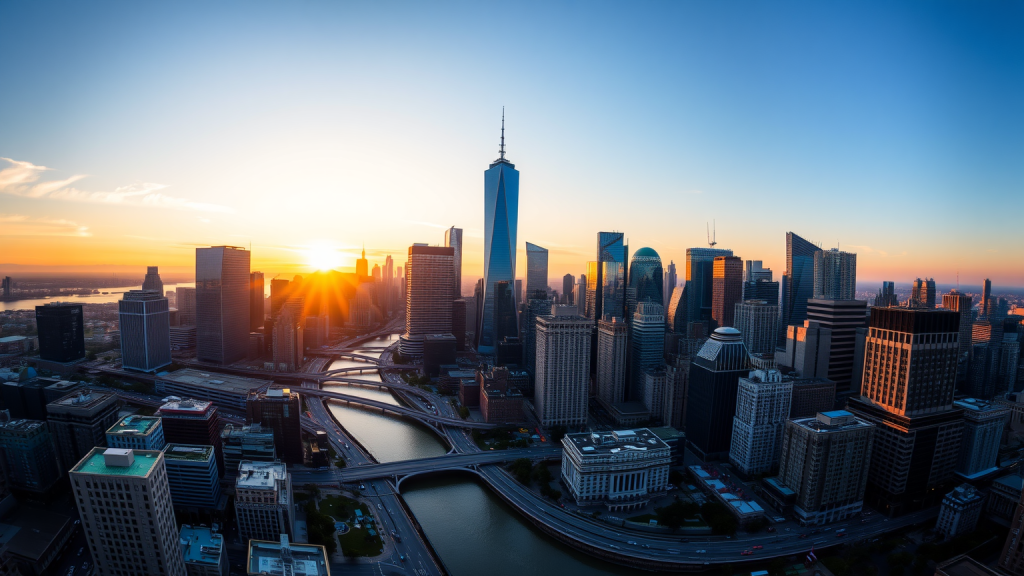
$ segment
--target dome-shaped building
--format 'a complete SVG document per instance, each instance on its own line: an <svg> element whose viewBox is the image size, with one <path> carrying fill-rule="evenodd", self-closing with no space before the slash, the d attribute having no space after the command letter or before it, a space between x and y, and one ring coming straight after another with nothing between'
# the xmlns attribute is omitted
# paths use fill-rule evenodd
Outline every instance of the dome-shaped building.
<svg viewBox="0 0 1024 576"><path fill-rule="evenodd" d="M627 313L627 320L631 318L636 308L637 303L648 299L659 304L663 303L663 271L661 259L657 252L651 248L645 247L636 251L632 256L629 269L629 278L626 297Z"/></svg>

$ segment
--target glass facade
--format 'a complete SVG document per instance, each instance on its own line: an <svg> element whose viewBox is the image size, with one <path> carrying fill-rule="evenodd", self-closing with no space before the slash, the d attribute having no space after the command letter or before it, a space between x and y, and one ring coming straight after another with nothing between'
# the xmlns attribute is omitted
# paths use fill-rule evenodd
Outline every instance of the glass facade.
<svg viewBox="0 0 1024 576"><path fill-rule="evenodd" d="M536 291L541 290L544 294L543 298L547 298L548 286L548 250L540 246L527 242L526 247L527 266L526 293L525 299L528 301L536 297Z"/></svg>
<svg viewBox="0 0 1024 576"><path fill-rule="evenodd" d="M783 280L782 295L782 327L793 325L802 325L807 316L807 300L813 296L814 280L814 253L821 251L815 244L791 232L786 233L786 245L787 267Z"/></svg>
<svg viewBox="0 0 1024 576"><path fill-rule="evenodd" d="M631 259L629 269L629 283L627 291L627 318L631 319L638 303L647 300L660 304L664 303L663 290L663 270L660 257L654 249L644 247L638 250Z"/></svg>
<svg viewBox="0 0 1024 576"><path fill-rule="evenodd" d="M596 318L602 318L609 315L621 317L625 316L627 260L628 247L625 243L623 232L598 232L597 238L598 242L597 251L598 256L597 277L597 293L596 308L599 312Z"/></svg>
<svg viewBox="0 0 1024 576"><path fill-rule="evenodd" d="M502 152L502 157L492 163L485 173L485 238L483 303L478 340L478 353L494 355L499 338L497 330L497 310L495 304L495 284L503 281L512 286L515 278L519 183L519 173L512 164L504 158Z"/></svg>
<svg viewBox="0 0 1024 576"><path fill-rule="evenodd" d="M715 257L733 255L733 250L709 248L688 248L686 254L686 277L684 286L686 299L686 323L697 322L705 324L705 333L708 333L712 316L714 264ZM674 323L679 325L678 319L674 319Z"/></svg>
<svg viewBox="0 0 1024 576"><path fill-rule="evenodd" d="M197 356L199 360L225 364L229 364L245 358L247 354L250 319L249 298L250 276L250 253L243 248L223 246L196 249L196 320Z"/></svg>

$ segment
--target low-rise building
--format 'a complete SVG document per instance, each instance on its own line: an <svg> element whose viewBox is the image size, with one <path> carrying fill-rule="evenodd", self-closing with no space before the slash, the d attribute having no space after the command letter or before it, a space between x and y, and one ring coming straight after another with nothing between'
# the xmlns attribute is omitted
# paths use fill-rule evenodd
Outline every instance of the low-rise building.
<svg viewBox="0 0 1024 576"><path fill-rule="evenodd" d="M180 528L179 539L187 576L227 576L229 572L227 553L225 549L223 536L206 527L195 527L184 523Z"/></svg>
<svg viewBox="0 0 1024 576"><path fill-rule="evenodd" d="M28 576L55 573L51 569L59 563L66 548L74 533L74 527L71 517L39 508L25 505L21 505L5 516L0 524L0 546L6 544L7 552L13 564L21 567L21 574ZM0 574L16 574L13 572L4 572L0 568Z"/></svg>
<svg viewBox="0 0 1024 576"><path fill-rule="evenodd" d="M266 540L273 541L283 535L290 535L294 533L291 507L293 498L291 480L285 464L280 462L262 462L242 461L239 467L239 474L235 483L235 512L239 533L243 540Z"/></svg>
<svg viewBox="0 0 1024 576"><path fill-rule="evenodd" d="M737 487L728 475L722 473L717 467L710 465L695 465L688 468L691 474L701 489L715 500L725 506L736 518L740 526L745 526L752 522L765 519L764 509L753 499L747 498L742 488Z"/></svg>
<svg viewBox="0 0 1024 576"><path fill-rule="evenodd" d="M323 546L308 544L295 544L290 542L287 534L281 534L279 538L271 541L265 540L249 540L247 567L247 574L251 576L269 574L288 574L298 576L330 576L330 570L326 550Z"/></svg>
<svg viewBox="0 0 1024 576"><path fill-rule="evenodd" d="M144 450L162 450L166 444L163 431L161 418L157 417L130 415L120 420L106 431L107 446L114 448L128 448Z"/></svg>
<svg viewBox="0 0 1024 576"><path fill-rule="evenodd" d="M474 379L461 379L459 385L459 401L462 406L471 407L478 407L480 404L480 387L478 382Z"/></svg>
<svg viewBox="0 0 1024 576"><path fill-rule="evenodd" d="M935 529L937 533L949 539L965 533L973 532L976 527L982 511L984 498L974 487L968 484L962 484L947 494L943 499Z"/></svg>
<svg viewBox="0 0 1024 576"><path fill-rule="evenodd" d="M649 429L638 429L609 432L568 434L563 437L562 479L578 505L604 505L611 511L632 509L646 505L652 497L663 494L667 488L669 469L671 462L671 448Z"/></svg>
<svg viewBox="0 0 1024 576"><path fill-rule="evenodd" d="M460 383L464 380L474 380L476 372L473 370L466 370L456 367L446 370L442 369L437 385L438 390L441 394L450 395L458 395L460 390Z"/></svg>
<svg viewBox="0 0 1024 576"><path fill-rule="evenodd" d="M1017 505L1021 498L1024 487L1024 479L1016 471L997 478L991 482L986 500L985 510L989 517L998 521L1005 525L1009 523L1012 518Z"/></svg>
<svg viewBox="0 0 1024 576"><path fill-rule="evenodd" d="M509 377L509 370L504 367L492 367L488 372L477 372L476 378L480 389L480 407L485 423L516 423L524 421L523 404L523 394L511 385Z"/></svg>
<svg viewBox="0 0 1024 576"><path fill-rule="evenodd" d="M614 421L617 426L624 427L633 427L645 424L651 420L651 413L642 401L629 401L616 403L608 407L608 413Z"/></svg>
<svg viewBox="0 0 1024 576"><path fill-rule="evenodd" d="M1003 574L994 570L966 555L959 555L949 560L939 563L936 567L936 571L934 576L1003 576Z"/></svg>
<svg viewBox="0 0 1024 576"><path fill-rule="evenodd" d="M271 385L273 381L219 373L213 374L190 368L159 375L155 378L155 388L158 394L171 395L187 398L193 398L211 401L222 409L245 410L249 391L257 389L263 389Z"/></svg>

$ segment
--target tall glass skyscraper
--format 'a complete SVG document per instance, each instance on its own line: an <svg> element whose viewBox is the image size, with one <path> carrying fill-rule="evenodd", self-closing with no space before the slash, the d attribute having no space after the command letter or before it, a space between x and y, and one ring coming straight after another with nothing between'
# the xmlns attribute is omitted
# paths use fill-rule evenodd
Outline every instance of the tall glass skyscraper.
<svg viewBox="0 0 1024 576"><path fill-rule="evenodd" d="M250 313L249 304L250 252L240 247L219 246L196 249L196 320L197 356L198 360L224 364L230 364L246 357L248 352Z"/></svg>
<svg viewBox="0 0 1024 576"><path fill-rule="evenodd" d="M612 316L623 317L625 313L626 295L626 280L628 247L625 243L623 232L598 232L597 260L596 305L597 314L596 319Z"/></svg>
<svg viewBox="0 0 1024 576"><path fill-rule="evenodd" d="M638 250L631 258L629 269L629 282L627 290L627 303L626 318L632 319L638 303L647 300L663 305L663 270L660 257L656 251L650 248L645 247Z"/></svg>
<svg viewBox="0 0 1024 576"><path fill-rule="evenodd" d="M461 286L462 255L463 237L463 230L454 226L445 231L445 247L450 247L454 249L454 258L453 262L454 274L454 280L453 299L458 299L462 297Z"/></svg>
<svg viewBox="0 0 1024 576"><path fill-rule="evenodd" d="M527 301L536 298L536 291L541 290L544 294L543 298L547 298L548 284L548 250L540 246L527 242L526 247L527 267L526 290L525 300Z"/></svg>
<svg viewBox="0 0 1024 576"><path fill-rule="evenodd" d="M714 262L715 257L724 256L733 256L732 250L711 248L688 248L686 252L686 274L684 287L686 300L686 324L697 322L705 324L705 334L709 333L712 317Z"/></svg>
<svg viewBox="0 0 1024 576"><path fill-rule="evenodd" d="M495 354L499 338L497 331L497 311L495 304L495 283L503 281L513 285L515 279L518 213L519 174L514 165L505 158L504 133L504 120L503 116L500 155L485 172L485 240L483 298L483 308L479 322L478 353L490 355Z"/></svg>
<svg viewBox="0 0 1024 576"><path fill-rule="evenodd" d="M791 232L786 233L786 271L783 277L782 292L782 330L791 325L802 325L807 316L807 300L813 297L814 281L814 254L822 250L813 243Z"/></svg>

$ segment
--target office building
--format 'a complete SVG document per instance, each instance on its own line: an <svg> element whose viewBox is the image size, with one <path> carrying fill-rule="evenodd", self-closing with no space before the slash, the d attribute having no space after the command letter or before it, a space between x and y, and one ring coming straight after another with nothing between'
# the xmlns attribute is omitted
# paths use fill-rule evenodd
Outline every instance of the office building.
<svg viewBox="0 0 1024 576"><path fill-rule="evenodd" d="M656 303L664 310L663 281L663 270L660 257L656 251L650 248L644 247L636 251L631 259L628 271L629 280L626 292L626 318L631 321L639 302L648 301Z"/></svg>
<svg viewBox="0 0 1024 576"><path fill-rule="evenodd" d="M791 381L785 381L778 370L754 370L749 376L740 378L738 382L736 406L732 429L732 439L728 460L747 476L770 472L778 464L784 423L789 418L793 385Z"/></svg>
<svg viewBox="0 0 1024 576"><path fill-rule="evenodd" d="M229 576L229 562L223 536L206 527L195 527L184 523L179 532L179 542L187 576Z"/></svg>
<svg viewBox="0 0 1024 576"><path fill-rule="evenodd" d="M713 267L712 310L712 319L715 327L730 327L734 326L735 305L742 300L742 284L743 264L741 258L734 256L719 256L714 258Z"/></svg>
<svg viewBox="0 0 1024 576"><path fill-rule="evenodd" d="M586 424L589 383L592 322L577 315L575 307L563 306L554 306L551 315L537 317L537 338L534 407L542 426L581 426Z"/></svg>
<svg viewBox="0 0 1024 576"><path fill-rule="evenodd" d="M258 423L272 431L275 439L276 452L283 461L288 463L301 464L305 458L301 438L301 407L299 394L287 388L271 387L264 392L250 391L246 405L246 424Z"/></svg>
<svg viewBox="0 0 1024 576"><path fill-rule="evenodd" d="M890 281L883 281L880 289L874 300L874 307L894 307L900 305L897 296L895 295L894 282Z"/></svg>
<svg viewBox="0 0 1024 576"><path fill-rule="evenodd" d="M247 575L280 574L310 576L330 576L330 568L325 547L320 545L291 543L287 534L282 534L273 541L257 540L250 540L248 545L247 568Z"/></svg>
<svg viewBox="0 0 1024 576"><path fill-rule="evenodd" d="M643 428L635 430L566 434L562 440L563 451L561 477L578 506L605 506L608 511L626 511L645 506L651 499L664 494L672 461L670 447L649 429Z"/></svg>
<svg viewBox="0 0 1024 576"><path fill-rule="evenodd" d="M70 471L73 491L96 574L103 576L149 575L186 576L172 506L163 452L155 451L136 451L129 449L95 448Z"/></svg>
<svg viewBox="0 0 1024 576"><path fill-rule="evenodd" d="M237 475L240 462L244 460L268 462L272 462L278 459L275 446L275 438L272 430L257 423L243 426L226 425L220 434L224 461L225 477L232 477Z"/></svg>
<svg viewBox="0 0 1024 576"><path fill-rule="evenodd" d="M1016 576L1024 574L1024 494L1018 501L1010 525L1010 529L999 560L999 568L1008 573Z"/></svg>
<svg viewBox="0 0 1024 576"><path fill-rule="evenodd" d="M799 375L806 378L827 378L829 369L829 363L832 333L830 328L822 326L818 321L804 320L802 326L786 326L787 334L785 351L781 352L781 356L777 354L777 363L782 366L790 368ZM806 316L806 301L803 308Z"/></svg>
<svg viewBox="0 0 1024 576"><path fill-rule="evenodd" d="M235 486L235 513L239 534L242 539L268 540L277 539L281 534L294 535L292 509L293 495L290 475L287 471L285 464L278 462L258 462L244 461L240 464Z"/></svg>
<svg viewBox="0 0 1024 576"><path fill-rule="evenodd" d="M7 488L17 493L25 493L35 497L45 497L63 475L64 468L58 466L57 454L54 449L54 442L46 422L22 419L0 421L0 459L3 465L2 469L6 478Z"/></svg>
<svg viewBox="0 0 1024 576"><path fill-rule="evenodd" d="M743 283L743 300L763 300L771 305L778 305L780 300L780 283L770 279L771 269L763 269L769 276L768 280L763 278L757 280Z"/></svg>
<svg viewBox="0 0 1024 576"><path fill-rule="evenodd" d="M637 398L643 405L652 420L665 426L669 426L673 418L672 409L674 405L674 397L675 389L672 385L675 380L670 380L669 373L663 365L656 368L647 369L642 372L643 383L642 394ZM621 410L621 404L618 409Z"/></svg>
<svg viewBox="0 0 1024 576"><path fill-rule="evenodd" d="M250 252L240 247L218 246L196 249L196 304L197 356L198 360L224 365L233 363L246 358L250 318L249 296Z"/></svg>
<svg viewBox="0 0 1024 576"><path fill-rule="evenodd" d="M524 359L523 363L527 370L531 375L535 375L536 371L536 321L538 317L551 314L552 306L557 303L552 300L537 293L538 298L531 297L528 301L524 309L525 314L523 334L525 338L524 355Z"/></svg>
<svg viewBox="0 0 1024 576"><path fill-rule="evenodd" d="M815 417L790 420L785 423L779 471L775 485L787 488L796 494L793 510L798 521L803 525L818 525L841 521L859 514L863 507L873 449L879 445L874 438L875 426L846 411L839 410L820 413ZM773 484L766 483L770 492Z"/></svg>
<svg viewBox="0 0 1024 576"><path fill-rule="evenodd" d="M265 287L264 274L258 271L250 272L249 293L249 303L250 307L249 318L249 331L254 332L264 327L265 315Z"/></svg>
<svg viewBox="0 0 1024 576"><path fill-rule="evenodd" d="M955 311L896 308L872 308L869 332L865 345L865 358L861 396L848 401L848 410L877 426L876 451L872 458L867 495L879 508L895 514L937 503L938 490L951 481L957 464L964 425L963 409L953 406L958 348L959 316Z"/></svg>
<svg viewBox="0 0 1024 576"><path fill-rule="evenodd" d="M572 274L567 274L563 276L562 291L562 296L561 303L567 305L576 305L575 295L574 297L576 279Z"/></svg>
<svg viewBox="0 0 1024 576"><path fill-rule="evenodd" d="M712 321L713 292L714 280L715 257L733 256L732 251L727 249L703 248L688 248L686 254L686 275L684 287L686 302L686 308L685 325L691 323L703 323L707 334ZM674 318L674 322L678 325L679 321ZM725 295L723 292L723 303Z"/></svg>
<svg viewBox="0 0 1024 576"><path fill-rule="evenodd" d="M644 372L656 369L664 363L665 341L665 321L664 310L658 301L652 300L644 300L637 304L630 329L630 352L629 359L630 373L629 400L634 401L644 398L645 379Z"/></svg>
<svg viewBox="0 0 1024 576"><path fill-rule="evenodd" d="M807 319L806 310L806 301L814 296L814 265L815 253L822 251L817 245L791 232L786 233L786 270L782 282L782 327L799 326Z"/></svg>
<svg viewBox="0 0 1024 576"><path fill-rule="evenodd" d="M452 295L453 299L458 299L462 298L462 279L461 275L462 267L463 239L463 230L453 226L445 231L444 247L453 248L453 286Z"/></svg>
<svg viewBox="0 0 1024 576"><path fill-rule="evenodd" d="M118 303L119 310L120 336L123 368L145 372L155 372L171 363L170 325L168 300L158 292L142 290L130 290Z"/></svg>
<svg viewBox="0 0 1024 576"><path fill-rule="evenodd" d="M673 292L678 286L678 279L676 267L674 261L670 261L665 270L663 277L662 304L667 310L669 307Z"/></svg>
<svg viewBox="0 0 1024 576"><path fill-rule="evenodd" d="M972 342L972 306L973 300L970 295L962 293L955 289L943 295L942 300L943 308L959 313L960 319L960 328L958 340L959 346L959 353L961 358L970 353Z"/></svg>
<svg viewBox="0 0 1024 576"><path fill-rule="evenodd" d="M584 317L588 317L587 312L587 280L586 275L580 275L574 290L574 298L577 309L577 314Z"/></svg>
<svg viewBox="0 0 1024 576"><path fill-rule="evenodd" d="M6 299L10 298L12 294L13 284L12 277L7 276L2 279L2 293L4 298Z"/></svg>
<svg viewBox="0 0 1024 576"><path fill-rule="evenodd" d="M627 336L627 326L621 317L609 317L598 322L597 337L597 360L596 379L597 399L608 409L613 405L624 401L626 380Z"/></svg>
<svg viewBox="0 0 1024 576"><path fill-rule="evenodd" d="M519 174L514 165L505 158L503 118L502 125L502 136L498 159L493 162L485 172L484 209L484 272L482 298L483 305L477 332L478 352L487 355L494 355L502 335L498 335L497 324L498 311L495 298L495 287L498 282L508 282L511 286L516 277L516 265L519 183Z"/></svg>
<svg viewBox="0 0 1024 576"><path fill-rule="evenodd" d="M820 327L828 329L831 333L826 377L835 382L839 392L859 393L860 382L853 382L854 363L857 329L867 326L867 314L866 301L851 300L810 299L807 303L807 317L809 321L817 322Z"/></svg>
<svg viewBox="0 0 1024 576"><path fill-rule="evenodd" d="M219 465L223 462L218 427L218 417L217 408L212 402L189 398L183 399L172 397L173 399L162 405L154 416L160 417L166 442L178 444L209 445L215 446Z"/></svg>
<svg viewBox="0 0 1024 576"><path fill-rule="evenodd" d="M148 266L147 271L142 286L142 290L154 291L163 296L164 292L163 287L163 283L158 271L158 266Z"/></svg>
<svg viewBox="0 0 1024 576"><path fill-rule="evenodd" d="M666 323L668 330L675 334L687 334L686 301L687 296L685 288L681 287L677 287L672 293L669 298L669 304L667 308Z"/></svg>
<svg viewBox="0 0 1024 576"><path fill-rule="evenodd" d="M225 409L239 411L244 411L250 390L264 389L270 386L274 381L220 373L213 374L190 368L185 368L174 372L157 375L155 379L155 389L158 394L183 398L190 398L210 401ZM168 442L174 441L168 438Z"/></svg>
<svg viewBox="0 0 1024 576"><path fill-rule="evenodd" d="M423 336L423 365L424 373L431 378L439 376L441 365L451 365L456 363L456 356L457 344L455 336L451 334L428 334ZM517 364L521 359L521 353L515 357Z"/></svg>
<svg viewBox="0 0 1024 576"><path fill-rule="evenodd" d="M828 412L833 410L836 398L836 383L826 378L808 377L796 377L791 379L793 385L790 418L800 418L813 417L820 412Z"/></svg>
<svg viewBox="0 0 1024 576"><path fill-rule="evenodd" d="M106 446L113 448L128 448L138 450L162 450L166 444L164 436L161 418L157 417L134 415L129 415L118 421L106 431Z"/></svg>
<svg viewBox="0 0 1024 576"><path fill-rule="evenodd" d="M169 332L169 339L172 351L191 350L196 347L196 327L193 325L186 326L171 326Z"/></svg>
<svg viewBox="0 0 1024 576"><path fill-rule="evenodd" d="M687 443L691 450L704 461L726 458L729 452L739 379L748 375L751 369L749 354L739 332L735 328L723 327L715 330L691 361L686 406Z"/></svg>
<svg viewBox="0 0 1024 576"><path fill-rule="evenodd" d="M274 321L271 333L272 343L272 360L274 369L283 372L292 372L299 371L303 363L304 343L304 331L299 324L299 319L295 316L292 307L282 307Z"/></svg>
<svg viewBox="0 0 1024 576"><path fill-rule="evenodd" d="M588 267L588 295L593 305L588 308L588 317L596 320L609 315L625 317L626 303L627 263L628 249L623 232L597 232L597 260Z"/></svg>
<svg viewBox="0 0 1024 576"><path fill-rule="evenodd" d="M60 363L73 362L85 358L84 331L84 322L81 304L55 302L35 307L36 324L38 333L39 351L39 357L43 360Z"/></svg>
<svg viewBox="0 0 1024 576"><path fill-rule="evenodd" d="M539 290L542 294L541 298L547 298L548 292L548 250L540 246L527 242L526 245L527 269L526 286L526 292L525 301L536 298Z"/></svg>
<svg viewBox="0 0 1024 576"><path fill-rule="evenodd" d="M523 402L523 393L512 385L509 369L502 367L492 367L487 372L477 371L475 377L479 387L479 399L481 412L486 423L518 423L524 421Z"/></svg>
<svg viewBox="0 0 1024 576"><path fill-rule="evenodd" d="M210 445L168 444L164 452L168 482L172 501L176 509L197 509L201 511L211 511L223 508L222 495L215 448Z"/></svg>
<svg viewBox="0 0 1024 576"><path fill-rule="evenodd" d="M774 354L777 346L779 327L779 306L772 301L760 300L746 300L735 305L735 311L734 326L740 331L751 354Z"/></svg>
<svg viewBox="0 0 1024 576"><path fill-rule="evenodd" d="M913 284L911 296L911 306L917 308L934 309L936 306L936 295L935 282L933 278L924 279L916 278Z"/></svg>
<svg viewBox="0 0 1024 576"><path fill-rule="evenodd" d="M943 498L935 528L935 532L947 540L963 534L971 533L975 530L983 508L984 498L974 487L968 484L962 484L951 491Z"/></svg>
<svg viewBox="0 0 1024 576"><path fill-rule="evenodd" d="M183 327L188 326L196 326L196 288L192 287L176 287L175 294L176 307L178 311L178 317L179 325Z"/></svg>
<svg viewBox="0 0 1024 576"><path fill-rule="evenodd" d="M51 403L46 406L48 424L58 450L59 458L63 470L69 469L95 447L106 446L106 431L118 421L119 399L112 390L82 389L73 392Z"/></svg>
<svg viewBox="0 0 1024 576"><path fill-rule="evenodd" d="M1006 406L987 401L970 398L953 401L953 406L964 410L964 427L956 469L956 473L969 479L995 472L998 462L998 453L1003 429L1010 417L1010 410Z"/></svg>
<svg viewBox="0 0 1024 576"><path fill-rule="evenodd" d="M832 300L854 300L856 292L856 254L841 251L834 248L827 250L821 250L814 252L814 279L813 294L815 299Z"/></svg>
<svg viewBox="0 0 1024 576"><path fill-rule="evenodd" d="M406 268L406 330L400 341L400 352L403 357L418 358L423 354L423 335L450 333L452 326L452 290L454 283L454 249L449 247L433 247L420 244L409 247Z"/></svg>

